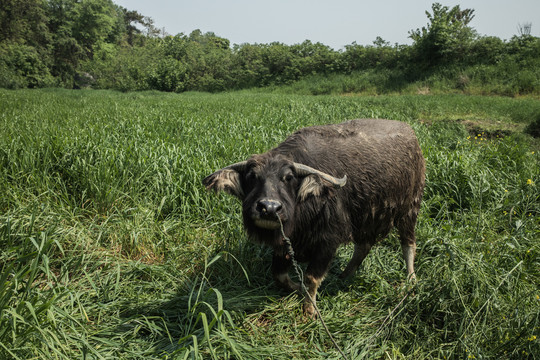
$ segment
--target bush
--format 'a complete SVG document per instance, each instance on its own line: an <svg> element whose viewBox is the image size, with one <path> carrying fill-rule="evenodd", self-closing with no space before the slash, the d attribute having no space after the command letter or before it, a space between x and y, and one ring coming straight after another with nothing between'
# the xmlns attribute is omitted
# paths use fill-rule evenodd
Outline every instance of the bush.
<svg viewBox="0 0 540 360"><path fill-rule="evenodd" d="M55 80L49 71L47 58L38 52L35 47L20 44L2 43L0 46L0 68L1 72L0 79L0 87L15 88L28 87L32 88L41 87L49 87L55 85Z"/></svg>
<svg viewBox="0 0 540 360"><path fill-rule="evenodd" d="M540 109L536 111L531 115L532 122L526 127L525 132L536 138L540 137Z"/></svg>
<svg viewBox="0 0 540 360"><path fill-rule="evenodd" d="M184 91L186 76L186 67L179 61L170 57L165 57L158 62L155 70L151 73L150 82L152 88L163 91L178 92Z"/></svg>
<svg viewBox="0 0 540 360"><path fill-rule="evenodd" d="M520 94L526 94L535 92L540 90L540 82L536 74L531 70L524 70L517 74L515 79L516 87Z"/></svg>
<svg viewBox="0 0 540 360"><path fill-rule="evenodd" d="M23 88L27 86L27 81L25 77L19 74L13 69L9 67L2 61L0 61L0 87L10 89L16 89Z"/></svg>

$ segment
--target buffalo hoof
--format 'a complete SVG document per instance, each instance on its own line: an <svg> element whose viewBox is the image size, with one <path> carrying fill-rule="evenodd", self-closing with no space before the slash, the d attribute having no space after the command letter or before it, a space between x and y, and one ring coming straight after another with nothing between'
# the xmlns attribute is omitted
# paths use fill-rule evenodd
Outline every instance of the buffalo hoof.
<svg viewBox="0 0 540 360"><path fill-rule="evenodd" d="M312 319L316 319L317 317L317 313L313 304L309 303L305 303L303 307L303 313L305 317Z"/></svg>

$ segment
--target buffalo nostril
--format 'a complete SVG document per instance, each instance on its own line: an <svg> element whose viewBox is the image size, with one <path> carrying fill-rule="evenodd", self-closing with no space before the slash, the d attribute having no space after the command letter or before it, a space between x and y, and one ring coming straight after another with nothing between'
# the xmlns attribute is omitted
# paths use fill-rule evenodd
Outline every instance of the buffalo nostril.
<svg viewBox="0 0 540 360"><path fill-rule="evenodd" d="M260 214L267 216L276 216L277 212L282 208L282 204L279 202L280 201L263 199L264 200L260 200L257 204L256 209Z"/></svg>
<svg viewBox="0 0 540 360"><path fill-rule="evenodd" d="M281 203L277 202L276 202L272 204L268 211L271 215L276 215L277 213L282 207Z"/></svg>

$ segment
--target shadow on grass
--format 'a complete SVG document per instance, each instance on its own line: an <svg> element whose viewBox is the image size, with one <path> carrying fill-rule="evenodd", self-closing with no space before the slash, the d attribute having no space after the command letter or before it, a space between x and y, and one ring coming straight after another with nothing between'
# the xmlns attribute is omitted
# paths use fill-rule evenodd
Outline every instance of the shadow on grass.
<svg viewBox="0 0 540 360"><path fill-rule="evenodd" d="M268 251L260 250L249 244L235 247L229 252L215 252L195 260L191 265L193 271L190 275L178 274L180 279L173 289L152 292L151 287L139 294L143 301L136 297L121 306L119 322L110 337L126 339L124 349L119 349L119 354L136 353L152 358L166 358L187 355L197 358L202 352L204 358L216 353L227 356L228 350L235 347L234 333L242 330L242 318L247 314L259 312L285 295L271 281L269 270L271 255ZM253 253L256 257L248 258L246 253ZM170 269L174 273L179 269Z"/></svg>
<svg viewBox="0 0 540 360"><path fill-rule="evenodd" d="M140 301L137 297L121 306L119 322L110 337L123 339L124 348L118 350L120 354L132 353L143 354L148 357L165 358L208 356L215 354L222 356L234 356L235 348L249 346L235 341L238 337L237 333L245 334L253 325L250 321L258 325L259 321L274 323L277 318L289 316L301 316L301 297L296 294L289 294L274 285L270 271L271 257L271 249L244 242L227 252L214 252L205 258L197 259L192 269L201 269L198 273L183 277L174 288L167 291L153 291L151 287L138 295L146 300ZM356 275L344 280L337 278L350 258L339 255L333 262L327 277L320 288L319 299L324 302L342 292L348 292L357 279L361 271ZM369 287L374 285L362 282L361 287ZM291 275L296 281L293 270ZM135 278L141 275L133 274Z"/></svg>

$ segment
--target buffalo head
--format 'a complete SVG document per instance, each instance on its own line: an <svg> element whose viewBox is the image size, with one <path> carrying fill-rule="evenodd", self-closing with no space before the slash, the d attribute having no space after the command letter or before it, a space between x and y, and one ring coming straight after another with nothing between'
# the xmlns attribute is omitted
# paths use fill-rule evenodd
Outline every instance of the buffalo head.
<svg viewBox="0 0 540 360"><path fill-rule="evenodd" d="M294 162L281 155L272 155L267 154L255 155L246 161L236 163L219 170L205 178L203 182L206 188L229 193L242 200L244 224L249 236L257 241L276 246L281 244L280 219L283 224L286 235L291 231L298 205L312 198L320 199L331 195L334 189L342 187L346 184L346 175L342 178L337 178L308 166Z"/></svg>

